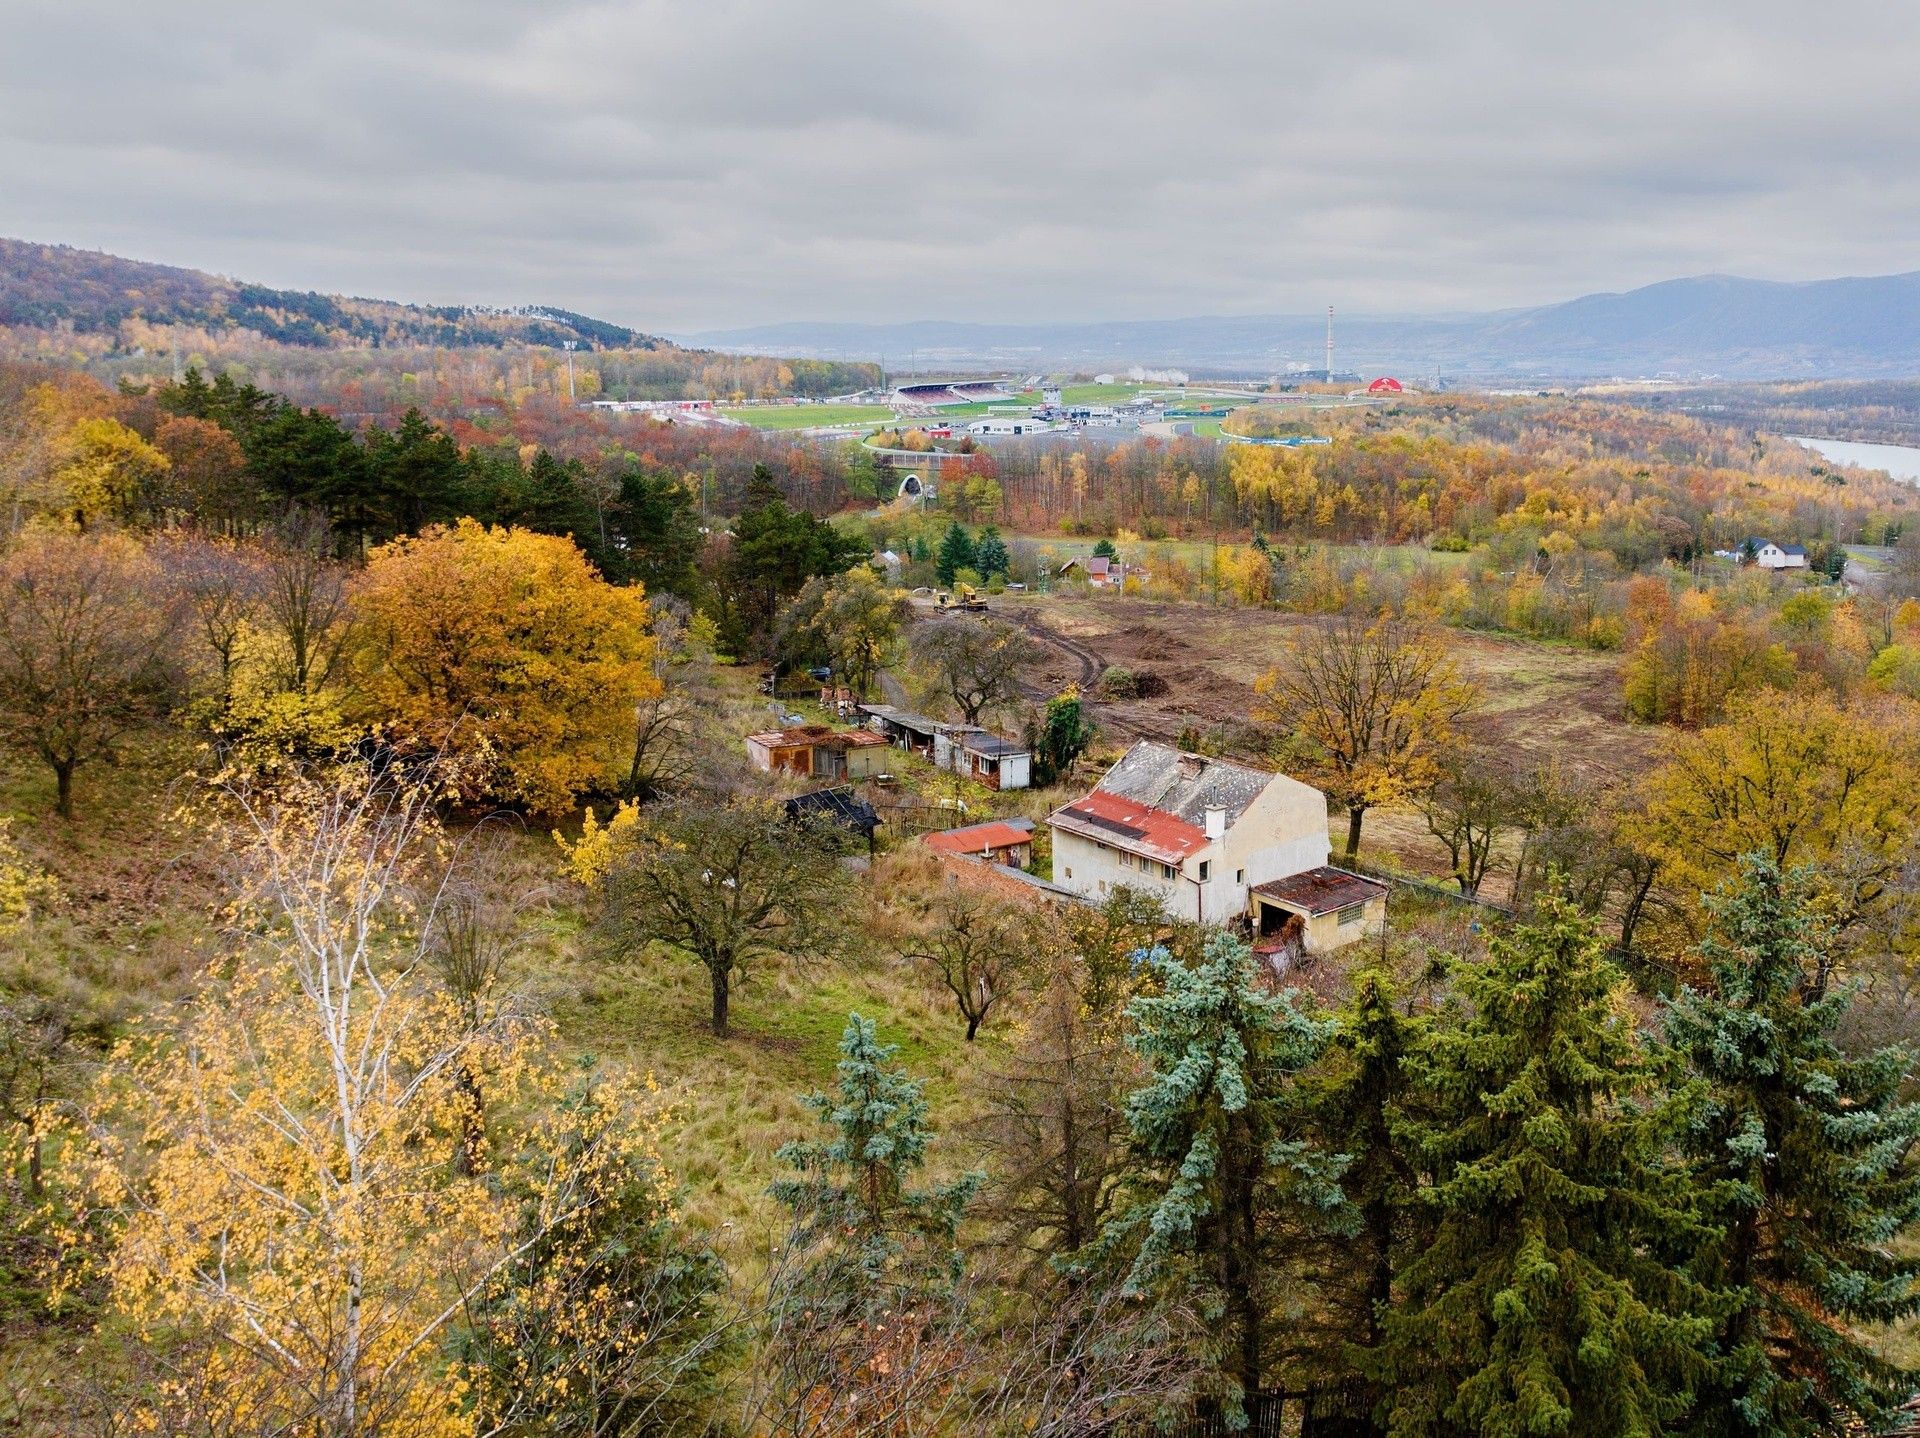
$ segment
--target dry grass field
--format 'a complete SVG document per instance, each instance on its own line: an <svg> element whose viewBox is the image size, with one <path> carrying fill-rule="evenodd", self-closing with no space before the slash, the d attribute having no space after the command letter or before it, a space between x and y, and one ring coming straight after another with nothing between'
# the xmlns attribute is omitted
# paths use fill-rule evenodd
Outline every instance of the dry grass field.
<svg viewBox="0 0 1920 1438"><path fill-rule="evenodd" d="M1312 629L1313 619L1295 614L1089 594L994 602L1005 617L1023 624L1036 639L1025 680L1034 694L1055 692L1068 683L1079 683L1090 696L1103 750L1116 750L1142 736L1170 742L1195 731L1230 751L1246 749L1256 737L1244 731L1259 676L1283 660L1289 640ZM1617 655L1510 637L1449 631L1449 639L1463 672L1479 686L1482 698L1470 726L1475 737L1520 765L1554 759L1586 777L1612 784L1632 777L1648 767L1658 747L1660 731L1626 722L1621 705ZM1426 872L1444 871L1443 855L1416 814L1375 812L1367 820L1367 845L1395 861ZM1105 667L1129 668L1153 695L1125 702L1100 700L1094 685Z"/></svg>

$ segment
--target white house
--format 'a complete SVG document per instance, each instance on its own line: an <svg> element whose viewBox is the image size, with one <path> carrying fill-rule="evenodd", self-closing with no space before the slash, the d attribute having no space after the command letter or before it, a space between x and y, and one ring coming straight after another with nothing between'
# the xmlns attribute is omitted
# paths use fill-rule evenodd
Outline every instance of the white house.
<svg viewBox="0 0 1920 1438"><path fill-rule="evenodd" d="M1289 777L1141 740L1114 766L1091 793L1051 814L1053 883L1097 902L1119 884L1159 894L1168 915L1214 925L1236 922L1249 914L1251 890L1256 886L1325 867L1329 852L1326 800L1321 791Z"/></svg>
<svg viewBox="0 0 1920 1438"><path fill-rule="evenodd" d="M1752 553L1754 563L1761 568L1771 570L1804 569L1808 568L1808 557L1805 548L1799 545L1780 545L1768 539L1753 538L1741 546L1741 554Z"/></svg>

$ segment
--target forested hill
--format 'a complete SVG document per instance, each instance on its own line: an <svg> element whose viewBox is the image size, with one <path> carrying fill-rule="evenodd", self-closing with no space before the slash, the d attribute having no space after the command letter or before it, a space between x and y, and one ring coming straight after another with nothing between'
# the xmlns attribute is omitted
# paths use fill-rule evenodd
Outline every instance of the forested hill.
<svg viewBox="0 0 1920 1438"><path fill-rule="evenodd" d="M507 312L459 306L429 306L268 288L189 269L137 261L67 246L0 239L0 325L38 329L64 325L84 334L114 334L130 321L195 328L217 336L248 332L280 344L317 348L437 346L444 348L562 345L570 340L588 348L653 350L673 347L661 339L564 310L534 305Z"/></svg>

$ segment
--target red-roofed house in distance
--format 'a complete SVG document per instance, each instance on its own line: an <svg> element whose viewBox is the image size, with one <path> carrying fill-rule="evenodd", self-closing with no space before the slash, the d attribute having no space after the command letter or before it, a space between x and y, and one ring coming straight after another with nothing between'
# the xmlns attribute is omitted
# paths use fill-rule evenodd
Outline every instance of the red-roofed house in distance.
<svg viewBox="0 0 1920 1438"><path fill-rule="evenodd" d="M1404 392L1404 388L1401 382L1395 378L1387 376L1383 376L1374 379L1367 387L1367 394L1399 394Z"/></svg>
<svg viewBox="0 0 1920 1438"><path fill-rule="evenodd" d="M1158 894L1169 916L1210 924L1238 923L1249 915L1249 893L1255 886L1324 866L1329 854L1326 800L1320 790L1285 776L1143 740L1135 744L1090 794L1050 814L1054 883L1098 903L1119 884Z"/></svg>
<svg viewBox="0 0 1920 1438"><path fill-rule="evenodd" d="M922 842L936 852L978 858L990 863L1025 869L1031 864L1034 822L1024 817L1007 820L994 820L924 835Z"/></svg>

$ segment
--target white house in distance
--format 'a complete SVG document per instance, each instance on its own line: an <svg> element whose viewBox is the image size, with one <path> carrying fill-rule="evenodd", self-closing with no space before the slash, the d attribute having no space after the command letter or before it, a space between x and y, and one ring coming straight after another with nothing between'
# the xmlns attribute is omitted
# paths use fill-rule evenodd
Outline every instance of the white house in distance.
<svg viewBox="0 0 1920 1438"><path fill-rule="evenodd" d="M1753 563L1761 568L1771 570L1806 569L1809 563L1806 549L1799 545L1780 545L1769 539L1755 538L1744 542L1740 552L1743 556L1749 552L1753 554Z"/></svg>
<svg viewBox="0 0 1920 1438"><path fill-rule="evenodd" d="M1091 793L1051 814L1053 883L1097 903L1120 884L1158 894L1169 916L1207 924L1258 923L1254 936L1321 952L1378 931L1384 921L1386 885L1328 866L1327 808L1324 793L1293 778L1141 740L1114 766ZM1330 924L1317 896L1337 890L1343 901ZM1297 926L1274 922L1297 915Z"/></svg>

